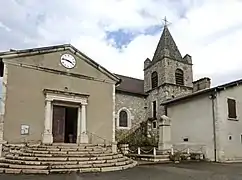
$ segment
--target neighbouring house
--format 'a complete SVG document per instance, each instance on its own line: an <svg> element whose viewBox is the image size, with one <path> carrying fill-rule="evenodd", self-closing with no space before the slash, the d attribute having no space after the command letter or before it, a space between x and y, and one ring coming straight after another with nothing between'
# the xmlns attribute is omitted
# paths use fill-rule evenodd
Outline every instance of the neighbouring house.
<svg viewBox="0 0 242 180"><path fill-rule="evenodd" d="M207 158L213 161L225 161L242 159L242 120L241 122L242 114L242 80L238 80L233 82L232 82L215 87L198 91L188 95L175 98L161 103L162 106L165 106L167 115L171 120L171 142L173 145L181 143L189 143L201 145L205 145ZM204 78L204 84L209 83L209 79Z"/></svg>

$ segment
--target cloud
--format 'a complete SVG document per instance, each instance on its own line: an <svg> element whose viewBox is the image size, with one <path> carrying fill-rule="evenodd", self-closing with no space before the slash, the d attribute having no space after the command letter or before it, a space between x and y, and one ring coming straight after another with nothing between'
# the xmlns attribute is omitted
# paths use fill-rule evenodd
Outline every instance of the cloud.
<svg viewBox="0 0 242 180"><path fill-rule="evenodd" d="M152 58L154 52L162 31L162 19L166 16L171 24L169 28L180 50L183 55L188 54L192 55L194 66L194 79L206 76L210 76L214 85L233 80L242 76L240 72L242 68L241 53L240 47L242 47L242 10L242 2L239 0L178 0L104 0L100 1L94 0L38 0L34 1L30 0L10 0L0 2L2 8L0 12L0 50L7 50L11 48L25 48L65 43L71 43L86 54L113 72L139 78L143 78L143 62L147 57Z"/></svg>

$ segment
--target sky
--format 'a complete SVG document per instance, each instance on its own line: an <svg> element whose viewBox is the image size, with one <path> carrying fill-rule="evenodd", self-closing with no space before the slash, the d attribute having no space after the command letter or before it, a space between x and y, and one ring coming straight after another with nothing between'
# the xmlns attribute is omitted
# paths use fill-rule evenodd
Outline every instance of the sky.
<svg viewBox="0 0 242 180"><path fill-rule="evenodd" d="M242 78L242 0L60 0L0 0L1 11L0 12L0 51L29 48L68 43L73 45L88 56L112 72L137 78L143 79L143 63L146 58L152 59L155 50L163 29L164 22L163 20L165 16L170 23L168 27L180 51L183 56L187 54L191 55L193 59L193 66L194 80L204 77L210 77L212 81L213 86Z"/></svg>

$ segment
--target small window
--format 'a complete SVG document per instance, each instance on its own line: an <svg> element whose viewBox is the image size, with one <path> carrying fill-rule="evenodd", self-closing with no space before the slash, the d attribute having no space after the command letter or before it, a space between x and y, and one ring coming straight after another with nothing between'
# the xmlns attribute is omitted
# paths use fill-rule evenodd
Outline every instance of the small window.
<svg viewBox="0 0 242 180"><path fill-rule="evenodd" d="M158 74L155 70L151 75L151 81L152 89L158 87Z"/></svg>
<svg viewBox="0 0 242 180"><path fill-rule="evenodd" d="M188 138L184 138L183 140L184 142L188 142Z"/></svg>
<svg viewBox="0 0 242 180"><path fill-rule="evenodd" d="M120 110L119 117L119 126L122 127L128 127L128 116L126 111L122 110L121 112Z"/></svg>
<svg viewBox="0 0 242 180"><path fill-rule="evenodd" d="M1 58L0 61L0 77L3 77L4 71L4 64Z"/></svg>
<svg viewBox="0 0 242 180"><path fill-rule="evenodd" d="M184 85L184 74L182 70L180 69L176 69L175 74L175 78L177 86L178 85Z"/></svg>
<svg viewBox="0 0 242 180"><path fill-rule="evenodd" d="M229 99L228 97L227 101L228 105L228 118L236 119L237 118L236 111L236 101L233 99Z"/></svg>
<svg viewBox="0 0 242 180"><path fill-rule="evenodd" d="M157 123L158 122L154 121L152 123L152 128L155 129L157 128Z"/></svg>
<svg viewBox="0 0 242 180"><path fill-rule="evenodd" d="M229 135L228 138L230 140L232 140L232 135Z"/></svg>
<svg viewBox="0 0 242 180"><path fill-rule="evenodd" d="M242 145L242 133L240 136L240 141Z"/></svg>
<svg viewBox="0 0 242 180"><path fill-rule="evenodd" d="M153 118L156 118L156 101L153 101L152 104L152 106L153 110L152 108L153 115L152 113Z"/></svg>

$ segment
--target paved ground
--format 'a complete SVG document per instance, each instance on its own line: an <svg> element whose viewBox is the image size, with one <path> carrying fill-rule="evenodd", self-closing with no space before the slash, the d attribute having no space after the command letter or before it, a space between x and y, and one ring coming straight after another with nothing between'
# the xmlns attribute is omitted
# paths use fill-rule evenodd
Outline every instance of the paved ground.
<svg viewBox="0 0 242 180"><path fill-rule="evenodd" d="M12 175L0 175L0 180L137 180L177 180L223 180L242 180L242 163L232 164L223 164L201 163L187 163L185 164L173 164L153 165L149 165L141 166L126 170L118 172L112 172L92 174L82 174L78 175L74 174L66 175L60 175L38 176L26 176L20 175L16 176Z"/></svg>

